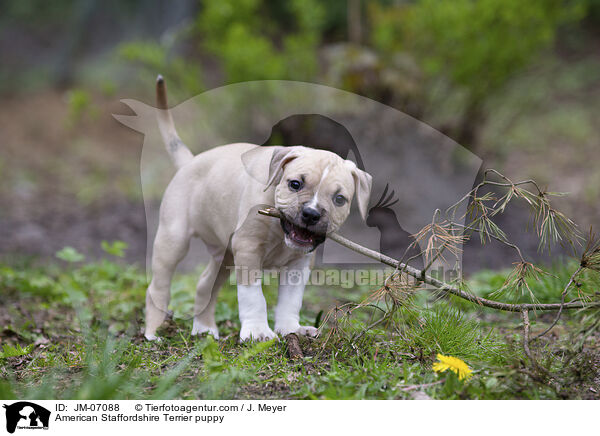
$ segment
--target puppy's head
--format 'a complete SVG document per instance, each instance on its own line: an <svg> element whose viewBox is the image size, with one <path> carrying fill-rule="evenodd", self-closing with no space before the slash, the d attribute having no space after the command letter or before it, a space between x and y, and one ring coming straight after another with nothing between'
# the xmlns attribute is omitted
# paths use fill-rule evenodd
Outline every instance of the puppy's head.
<svg viewBox="0 0 600 436"><path fill-rule="evenodd" d="M343 159L336 154L328 151L313 149L301 146L292 147L275 147L270 164L268 186L275 186L275 206L281 213L281 225L285 235L285 242L291 248L307 252L311 251L324 241L327 233L337 230L344 222L349 214L352 200L355 195L362 218L366 218L372 179L369 174L357 168L353 161Z"/></svg>

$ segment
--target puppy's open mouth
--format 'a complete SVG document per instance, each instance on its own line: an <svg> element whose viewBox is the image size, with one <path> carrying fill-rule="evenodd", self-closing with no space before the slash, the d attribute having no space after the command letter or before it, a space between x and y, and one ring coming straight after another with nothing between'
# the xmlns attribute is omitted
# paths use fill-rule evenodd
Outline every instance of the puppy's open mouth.
<svg viewBox="0 0 600 436"><path fill-rule="evenodd" d="M288 242L288 241L298 248L309 251L313 250L326 239L325 234L317 233L310 230L304 227L299 226L290 221L281 213L280 223Z"/></svg>

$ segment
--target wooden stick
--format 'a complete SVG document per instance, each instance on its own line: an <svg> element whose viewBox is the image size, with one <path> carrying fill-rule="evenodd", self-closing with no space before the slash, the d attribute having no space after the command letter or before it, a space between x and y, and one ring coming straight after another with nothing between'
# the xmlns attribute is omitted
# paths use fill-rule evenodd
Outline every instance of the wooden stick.
<svg viewBox="0 0 600 436"><path fill-rule="evenodd" d="M367 257L371 258L407 274L417 279L433 286L438 290L458 297L477 304L499 310L524 313L522 311L537 310L548 311L583 308L600 306L600 301L589 302L575 301L564 303L536 304L515 304L503 303L487 299L473 295L442 281L425 274L420 270L383 254L360 245L334 232L327 234L328 238L343 246ZM276 218L280 218L280 212L274 208L257 210L259 214Z"/></svg>
<svg viewBox="0 0 600 436"><path fill-rule="evenodd" d="M287 334L285 337L288 355L291 359L303 359L304 357L302 350L300 345L298 336L294 333Z"/></svg>
<svg viewBox="0 0 600 436"><path fill-rule="evenodd" d="M529 313L526 309L522 311L523 329L523 348L525 353L534 367L541 371L546 375L550 376L550 372L543 367L539 365L530 350L529 344L530 342L530 326Z"/></svg>

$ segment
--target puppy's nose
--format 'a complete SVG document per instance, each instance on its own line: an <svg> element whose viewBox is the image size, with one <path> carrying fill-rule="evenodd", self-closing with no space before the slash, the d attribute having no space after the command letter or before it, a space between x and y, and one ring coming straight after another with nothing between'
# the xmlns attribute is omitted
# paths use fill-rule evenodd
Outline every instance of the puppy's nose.
<svg viewBox="0 0 600 436"><path fill-rule="evenodd" d="M307 225L312 225L318 222L321 217L321 215L319 211L314 208L305 206L302 209L302 221Z"/></svg>

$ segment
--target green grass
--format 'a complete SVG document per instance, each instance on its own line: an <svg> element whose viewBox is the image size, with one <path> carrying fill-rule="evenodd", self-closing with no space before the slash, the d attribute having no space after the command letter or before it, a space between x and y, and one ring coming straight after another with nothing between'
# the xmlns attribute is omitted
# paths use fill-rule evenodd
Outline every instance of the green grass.
<svg viewBox="0 0 600 436"><path fill-rule="evenodd" d="M197 273L175 277L171 304L175 315L160 330L163 342L146 342L141 335L146 284L145 271L108 259L122 254L124 246L104 243L107 259L86 263L82 255L71 249L61 250L55 263L39 266L27 262L0 264L0 292L4 304L0 310L0 398L75 399L227 399L234 398L347 399L408 399L418 390L435 399L591 398L598 387L598 311L567 314L548 337L531 346L539 362L554 375L549 378L533 370L522 353L519 315L482 309L468 303L423 292L391 315L390 321L365 329L381 316L383 305L360 308L334 324L330 316L319 339L301 339L305 359L289 360L284 341L238 344L239 326L235 288L227 284L221 293L216 315L222 337L218 342L209 337L190 337L193 296ZM359 302L370 292L369 288L340 289L308 288L301 321L314 325L321 312L350 301ZM538 283L530 284L539 301L558 301L569 266L557 265ZM438 352L463 359L473 370L473 378L461 383L453 374L436 374L431 368ZM471 291L484 296L503 283L506 273L484 271L468 281ZM553 320L553 314L532 314L532 331L540 331ZM269 307L274 307L277 287L273 284L264 288ZM591 286L598 286L598 277L589 277Z"/></svg>

